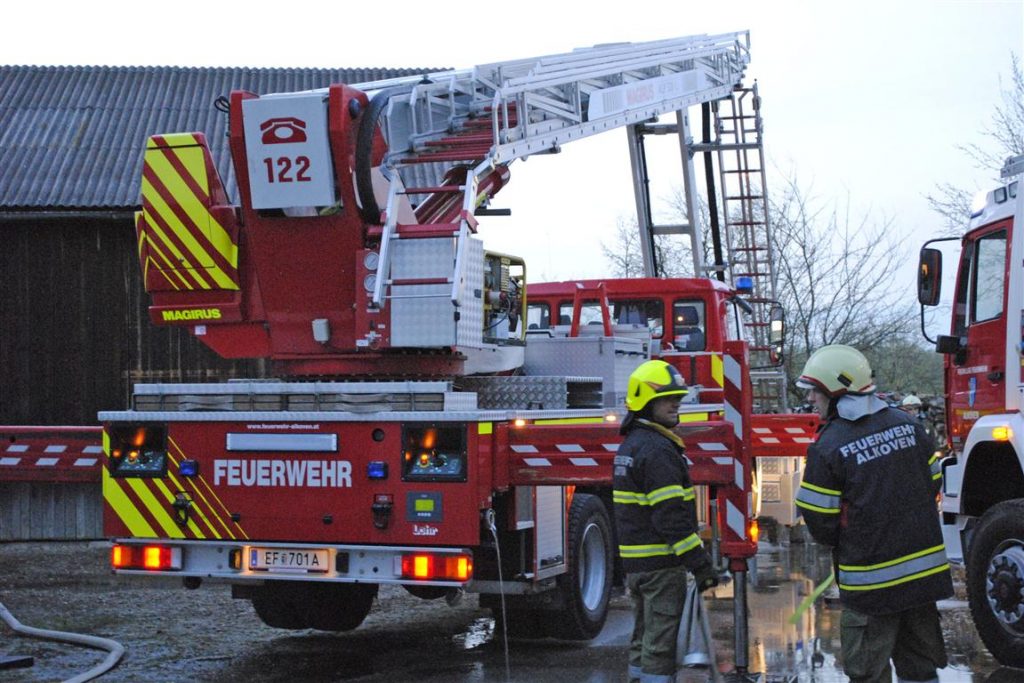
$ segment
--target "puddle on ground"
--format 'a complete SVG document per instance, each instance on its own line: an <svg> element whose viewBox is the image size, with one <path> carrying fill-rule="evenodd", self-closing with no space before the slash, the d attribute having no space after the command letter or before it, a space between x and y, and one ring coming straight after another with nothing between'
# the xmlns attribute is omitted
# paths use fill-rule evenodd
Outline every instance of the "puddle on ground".
<svg viewBox="0 0 1024 683"><path fill-rule="evenodd" d="M750 670L766 672L766 683L789 681L828 683L848 680L841 668L838 594L834 586L813 604L792 624L790 619L802 602L831 572L831 562L828 550L809 542L784 542L778 544L762 543L757 556L750 563L748 591L750 647ZM1024 671L1000 668L985 649L965 612L966 606L961 600L941 602L949 666L939 671L940 683L993 683L997 681L1024 681ZM722 606L731 618L732 599ZM727 587L718 597L731 597L732 588Z"/></svg>
<svg viewBox="0 0 1024 683"><path fill-rule="evenodd" d="M472 623L466 631L455 635L452 640L457 648L468 650L475 649L492 641L494 637L495 627L495 622L493 618L486 617L477 619Z"/></svg>

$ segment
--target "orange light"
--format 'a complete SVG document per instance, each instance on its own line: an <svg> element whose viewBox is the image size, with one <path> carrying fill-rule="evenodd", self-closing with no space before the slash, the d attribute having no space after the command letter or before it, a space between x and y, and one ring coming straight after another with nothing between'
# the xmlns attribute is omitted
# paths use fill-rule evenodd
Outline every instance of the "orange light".
<svg viewBox="0 0 1024 683"><path fill-rule="evenodd" d="M137 448L141 447L145 443L146 439L146 432L144 428L139 428L135 433L131 440L131 444Z"/></svg>
<svg viewBox="0 0 1024 683"><path fill-rule="evenodd" d="M755 543L757 543L759 538L759 525L756 519L750 522L749 529L749 533L751 540Z"/></svg>
<svg viewBox="0 0 1024 683"><path fill-rule="evenodd" d="M522 427L526 425L526 420L521 418L518 418L514 420L513 425L516 427Z"/></svg>
<svg viewBox="0 0 1024 683"><path fill-rule="evenodd" d="M161 568L161 554L162 548L155 546L146 546L143 551L144 555L143 566L147 569L157 569Z"/></svg>
<svg viewBox="0 0 1024 683"><path fill-rule="evenodd" d="M128 452L128 459L130 462L134 462L138 460L139 456L139 450L133 450Z"/></svg>
<svg viewBox="0 0 1024 683"><path fill-rule="evenodd" d="M425 449L432 449L436 443L437 431L434 429L429 429L424 432L423 440L422 444Z"/></svg>
<svg viewBox="0 0 1024 683"><path fill-rule="evenodd" d="M469 579L471 575L472 564L467 556L458 556L456 560L456 569L455 576L458 580L465 581Z"/></svg>
<svg viewBox="0 0 1024 683"><path fill-rule="evenodd" d="M422 467L428 467L430 464L430 457L428 453L421 453L419 457L419 465Z"/></svg>
<svg viewBox="0 0 1024 683"><path fill-rule="evenodd" d="M604 419L606 422L613 423L618 421L618 416L615 414L610 413L610 414L605 415Z"/></svg>
<svg viewBox="0 0 1024 683"><path fill-rule="evenodd" d="M1009 441L1013 437L1012 429L1007 426L993 427L992 434L993 439L997 441Z"/></svg>
<svg viewBox="0 0 1024 683"><path fill-rule="evenodd" d="M115 545L112 549L111 563L113 567L118 568L122 567L128 564L128 558L129 554L124 546Z"/></svg>
<svg viewBox="0 0 1024 683"><path fill-rule="evenodd" d="M414 578L424 579L431 578L432 557L424 555L417 555L413 557L413 569L412 574Z"/></svg>
<svg viewBox="0 0 1024 683"><path fill-rule="evenodd" d="M404 577L417 580L457 581L464 582L472 579L473 565L471 555L464 555L417 553L402 556L402 573Z"/></svg>

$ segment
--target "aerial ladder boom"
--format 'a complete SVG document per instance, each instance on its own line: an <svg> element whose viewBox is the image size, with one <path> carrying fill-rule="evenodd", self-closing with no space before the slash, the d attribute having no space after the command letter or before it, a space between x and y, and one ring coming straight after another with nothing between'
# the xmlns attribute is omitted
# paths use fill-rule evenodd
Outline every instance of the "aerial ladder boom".
<svg viewBox="0 0 1024 683"><path fill-rule="evenodd" d="M242 206L229 205L202 135L153 136L147 150L139 242L154 323L190 325L204 343L226 357L270 357L277 375L456 375L516 368L525 336L516 324L522 308L522 261L484 255L476 218L508 180L508 164L531 155L557 152L563 144L616 128L633 126L729 96L739 85L750 56L748 32L584 48L568 53L311 91L262 95L234 91L229 106L231 146ZM695 254L701 254L699 230L693 232Z"/></svg>
<svg viewBox="0 0 1024 683"><path fill-rule="evenodd" d="M387 115L383 124L389 151L384 163L398 168L400 174L412 164L465 162L473 168L463 183L462 215L469 216L480 200L476 183L499 166L535 154L555 152L565 143L616 128L635 125L670 112L684 112L689 106L727 97L740 82L749 58L749 32L699 36L644 43L600 46L557 55L483 65L468 69L357 86L369 92L381 87L380 96L388 98ZM395 225L385 224L382 241L382 262L387 266L388 247ZM384 302L386 279L380 278L373 299L378 306ZM385 216L395 216L400 194L390 194ZM471 229L471 224L460 225L460 241Z"/></svg>

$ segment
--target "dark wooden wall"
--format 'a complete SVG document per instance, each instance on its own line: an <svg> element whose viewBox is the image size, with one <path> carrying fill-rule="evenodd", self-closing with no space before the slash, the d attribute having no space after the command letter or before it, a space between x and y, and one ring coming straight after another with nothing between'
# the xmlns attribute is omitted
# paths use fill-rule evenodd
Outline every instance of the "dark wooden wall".
<svg viewBox="0 0 1024 683"><path fill-rule="evenodd" d="M96 412L127 408L133 383L140 381L214 381L235 377L262 376L262 361L224 361L181 328L156 327L150 323L146 309L149 300L142 287L132 223L128 217L39 218L0 219L0 424L79 425L97 424Z"/></svg>

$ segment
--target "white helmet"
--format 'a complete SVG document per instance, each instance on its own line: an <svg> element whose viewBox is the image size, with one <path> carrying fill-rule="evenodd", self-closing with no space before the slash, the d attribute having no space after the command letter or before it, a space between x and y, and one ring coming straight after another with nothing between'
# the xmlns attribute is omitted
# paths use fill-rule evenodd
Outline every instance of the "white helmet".
<svg viewBox="0 0 1024 683"><path fill-rule="evenodd" d="M904 398L901 403L901 406L906 407L917 407L922 405L921 399L915 395L911 394Z"/></svg>
<svg viewBox="0 0 1024 683"><path fill-rule="evenodd" d="M848 393L863 394L874 391L873 373L867 360L861 352L847 345L835 344L822 347L817 350L809 357L799 378L796 382L797 386L806 389L817 389L833 399Z"/></svg>

